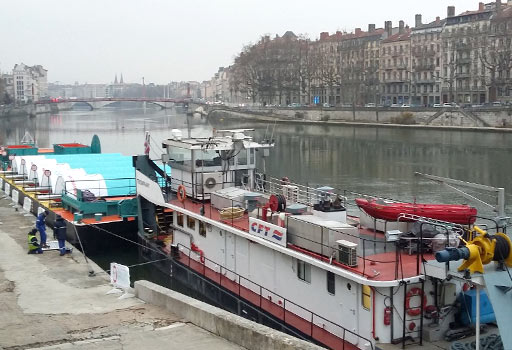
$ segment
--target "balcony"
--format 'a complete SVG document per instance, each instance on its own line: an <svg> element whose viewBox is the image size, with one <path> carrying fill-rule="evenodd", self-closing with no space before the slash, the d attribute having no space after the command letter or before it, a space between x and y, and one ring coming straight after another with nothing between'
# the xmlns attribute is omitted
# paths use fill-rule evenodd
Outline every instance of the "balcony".
<svg viewBox="0 0 512 350"><path fill-rule="evenodd" d="M437 51L432 49L429 49L425 50L417 51L413 52L413 55L417 57L426 57L435 56L437 55Z"/></svg>
<svg viewBox="0 0 512 350"><path fill-rule="evenodd" d="M402 63L400 63L396 65L395 68L401 70L406 69L408 68L408 64Z"/></svg>
<svg viewBox="0 0 512 350"><path fill-rule="evenodd" d="M421 64L413 67L415 71L430 71L435 69L435 65L433 64Z"/></svg>
<svg viewBox="0 0 512 350"><path fill-rule="evenodd" d="M402 83L409 82L409 80L404 78L391 78L386 80L382 82L386 84L397 83Z"/></svg>
<svg viewBox="0 0 512 350"><path fill-rule="evenodd" d="M460 42L459 42L455 44L455 49L460 50L470 50L472 49L472 45L468 43Z"/></svg>
<svg viewBox="0 0 512 350"><path fill-rule="evenodd" d="M437 83L436 79L432 78L426 78L428 79L424 79L412 80L412 83L419 84L433 84Z"/></svg>
<svg viewBox="0 0 512 350"><path fill-rule="evenodd" d="M473 62L473 59L472 59L468 57L466 58L458 58L456 62L458 63L456 64L469 64Z"/></svg>

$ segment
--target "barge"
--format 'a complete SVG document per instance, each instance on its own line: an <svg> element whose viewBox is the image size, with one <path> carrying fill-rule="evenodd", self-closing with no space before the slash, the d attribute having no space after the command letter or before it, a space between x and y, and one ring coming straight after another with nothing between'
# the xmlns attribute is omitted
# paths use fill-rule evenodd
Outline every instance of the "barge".
<svg viewBox="0 0 512 350"><path fill-rule="evenodd" d="M134 172L131 157L113 153L102 153L99 139L95 134L90 146L78 143L66 143L54 144L52 149L39 148L33 144L25 144L4 146L1 159L0 190L10 197L17 208L36 215L45 210L51 212L46 219L47 224L52 226L57 214L66 220L68 241L87 251L94 251L105 248L109 241L105 235L111 232L135 239L136 235L137 202Z"/></svg>
<svg viewBox="0 0 512 350"><path fill-rule="evenodd" d="M484 230L470 222L465 225L400 212L401 221L387 222L380 233L377 223L371 228L372 219L362 210L360 219L347 214L347 206L356 202L328 187L311 188L290 182L287 178L273 179L257 171L256 162L268 157L273 146L272 140L257 142L249 134L250 129L218 130L209 138L182 138L180 130L172 130L172 137L162 142L164 153L161 160L172 171L164 173L148 156L135 156L139 225L140 254L155 266L212 302L238 314L333 349L378 349L381 344L397 344L401 347L452 338L450 325L474 329L479 337L481 315L485 313L485 322L497 322L500 328L508 327L506 316L512 314L512 303L501 303L493 312L490 300L496 301L495 280L507 287L511 282L505 268L512 267L512 245L506 233L508 219L490 219ZM510 339L503 339L505 348L512 344ZM479 307L482 300L487 307ZM484 276L492 276L492 282Z"/></svg>

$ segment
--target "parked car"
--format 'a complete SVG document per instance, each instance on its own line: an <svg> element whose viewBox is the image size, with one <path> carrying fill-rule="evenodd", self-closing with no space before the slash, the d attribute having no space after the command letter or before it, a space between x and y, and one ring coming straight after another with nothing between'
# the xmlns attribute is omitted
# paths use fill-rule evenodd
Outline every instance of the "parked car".
<svg viewBox="0 0 512 350"><path fill-rule="evenodd" d="M458 105L457 104L452 102L453 103L443 103L443 107L446 108L451 108L458 107Z"/></svg>
<svg viewBox="0 0 512 350"><path fill-rule="evenodd" d="M390 107L395 108L401 107L401 105L399 104L394 103L390 105Z"/></svg>
<svg viewBox="0 0 512 350"><path fill-rule="evenodd" d="M402 103L401 108L409 108L412 107L408 104L403 104Z"/></svg>
<svg viewBox="0 0 512 350"><path fill-rule="evenodd" d="M327 108L329 108L334 107L328 103L323 103L322 107Z"/></svg>
<svg viewBox="0 0 512 350"><path fill-rule="evenodd" d="M442 107L441 104L437 103L432 105L434 106L432 107L437 108L441 108Z"/></svg>
<svg viewBox="0 0 512 350"><path fill-rule="evenodd" d="M363 106L368 108L372 108L376 107L376 104L375 103L367 103Z"/></svg>
<svg viewBox="0 0 512 350"><path fill-rule="evenodd" d="M502 103L499 101L494 101L493 103L492 101L492 106L494 107L498 107L502 106Z"/></svg>

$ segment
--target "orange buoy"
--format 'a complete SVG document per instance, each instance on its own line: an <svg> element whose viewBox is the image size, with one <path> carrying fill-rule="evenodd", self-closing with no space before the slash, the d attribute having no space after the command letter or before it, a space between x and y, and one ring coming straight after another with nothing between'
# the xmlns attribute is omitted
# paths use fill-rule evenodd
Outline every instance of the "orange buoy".
<svg viewBox="0 0 512 350"><path fill-rule="evenodd" d="M184 202L186 198L186 190L184 185L179 185L177 189L177 198L180 202Z"/></svg>
<svg viewBox="0 0 512 350"><path fill-rule="evenodd" d="M422 298L422 302L423 308L425 308L427 304L427 298L426 296L420 288L411 288L407 294L406 295L406 304L407 314L411 316L418 316L421 312L421 306L412 308L410 308L410 299L414 296L418 296Z"/></svg>

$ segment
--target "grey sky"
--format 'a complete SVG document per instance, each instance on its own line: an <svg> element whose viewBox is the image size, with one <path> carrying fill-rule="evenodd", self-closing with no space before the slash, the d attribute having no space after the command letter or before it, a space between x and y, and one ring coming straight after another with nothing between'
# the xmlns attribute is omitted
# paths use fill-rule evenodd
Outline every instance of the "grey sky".
<svg viewBox="0 0 512 350"><path fill-rule="evenodd" d="M263 34L283 34L287 29L316 39L321 31L352 30L357 26L366 31L368 23L373 23L382 28L385 20L392 20L395 26L401 18L410 25L414 25L414 14L421 13L425 22L434 20L436 15L445 18L447 5L455 5L457 13L478 8L478 1L458 0L432 0L428 1L408 0L371 0L363 1L331 0L194 0L29 0L0 0L0 71L10 71L15 63L22 62L29 65L42 64L48 71L48 80L52 82L59 81L63 83L100 83L112 81L115 73L123 73L126 82L141 82L144 76L146 82L165 83L171 81L209 79L220 66L228 66L244 45L256 41Z"/></svg>

